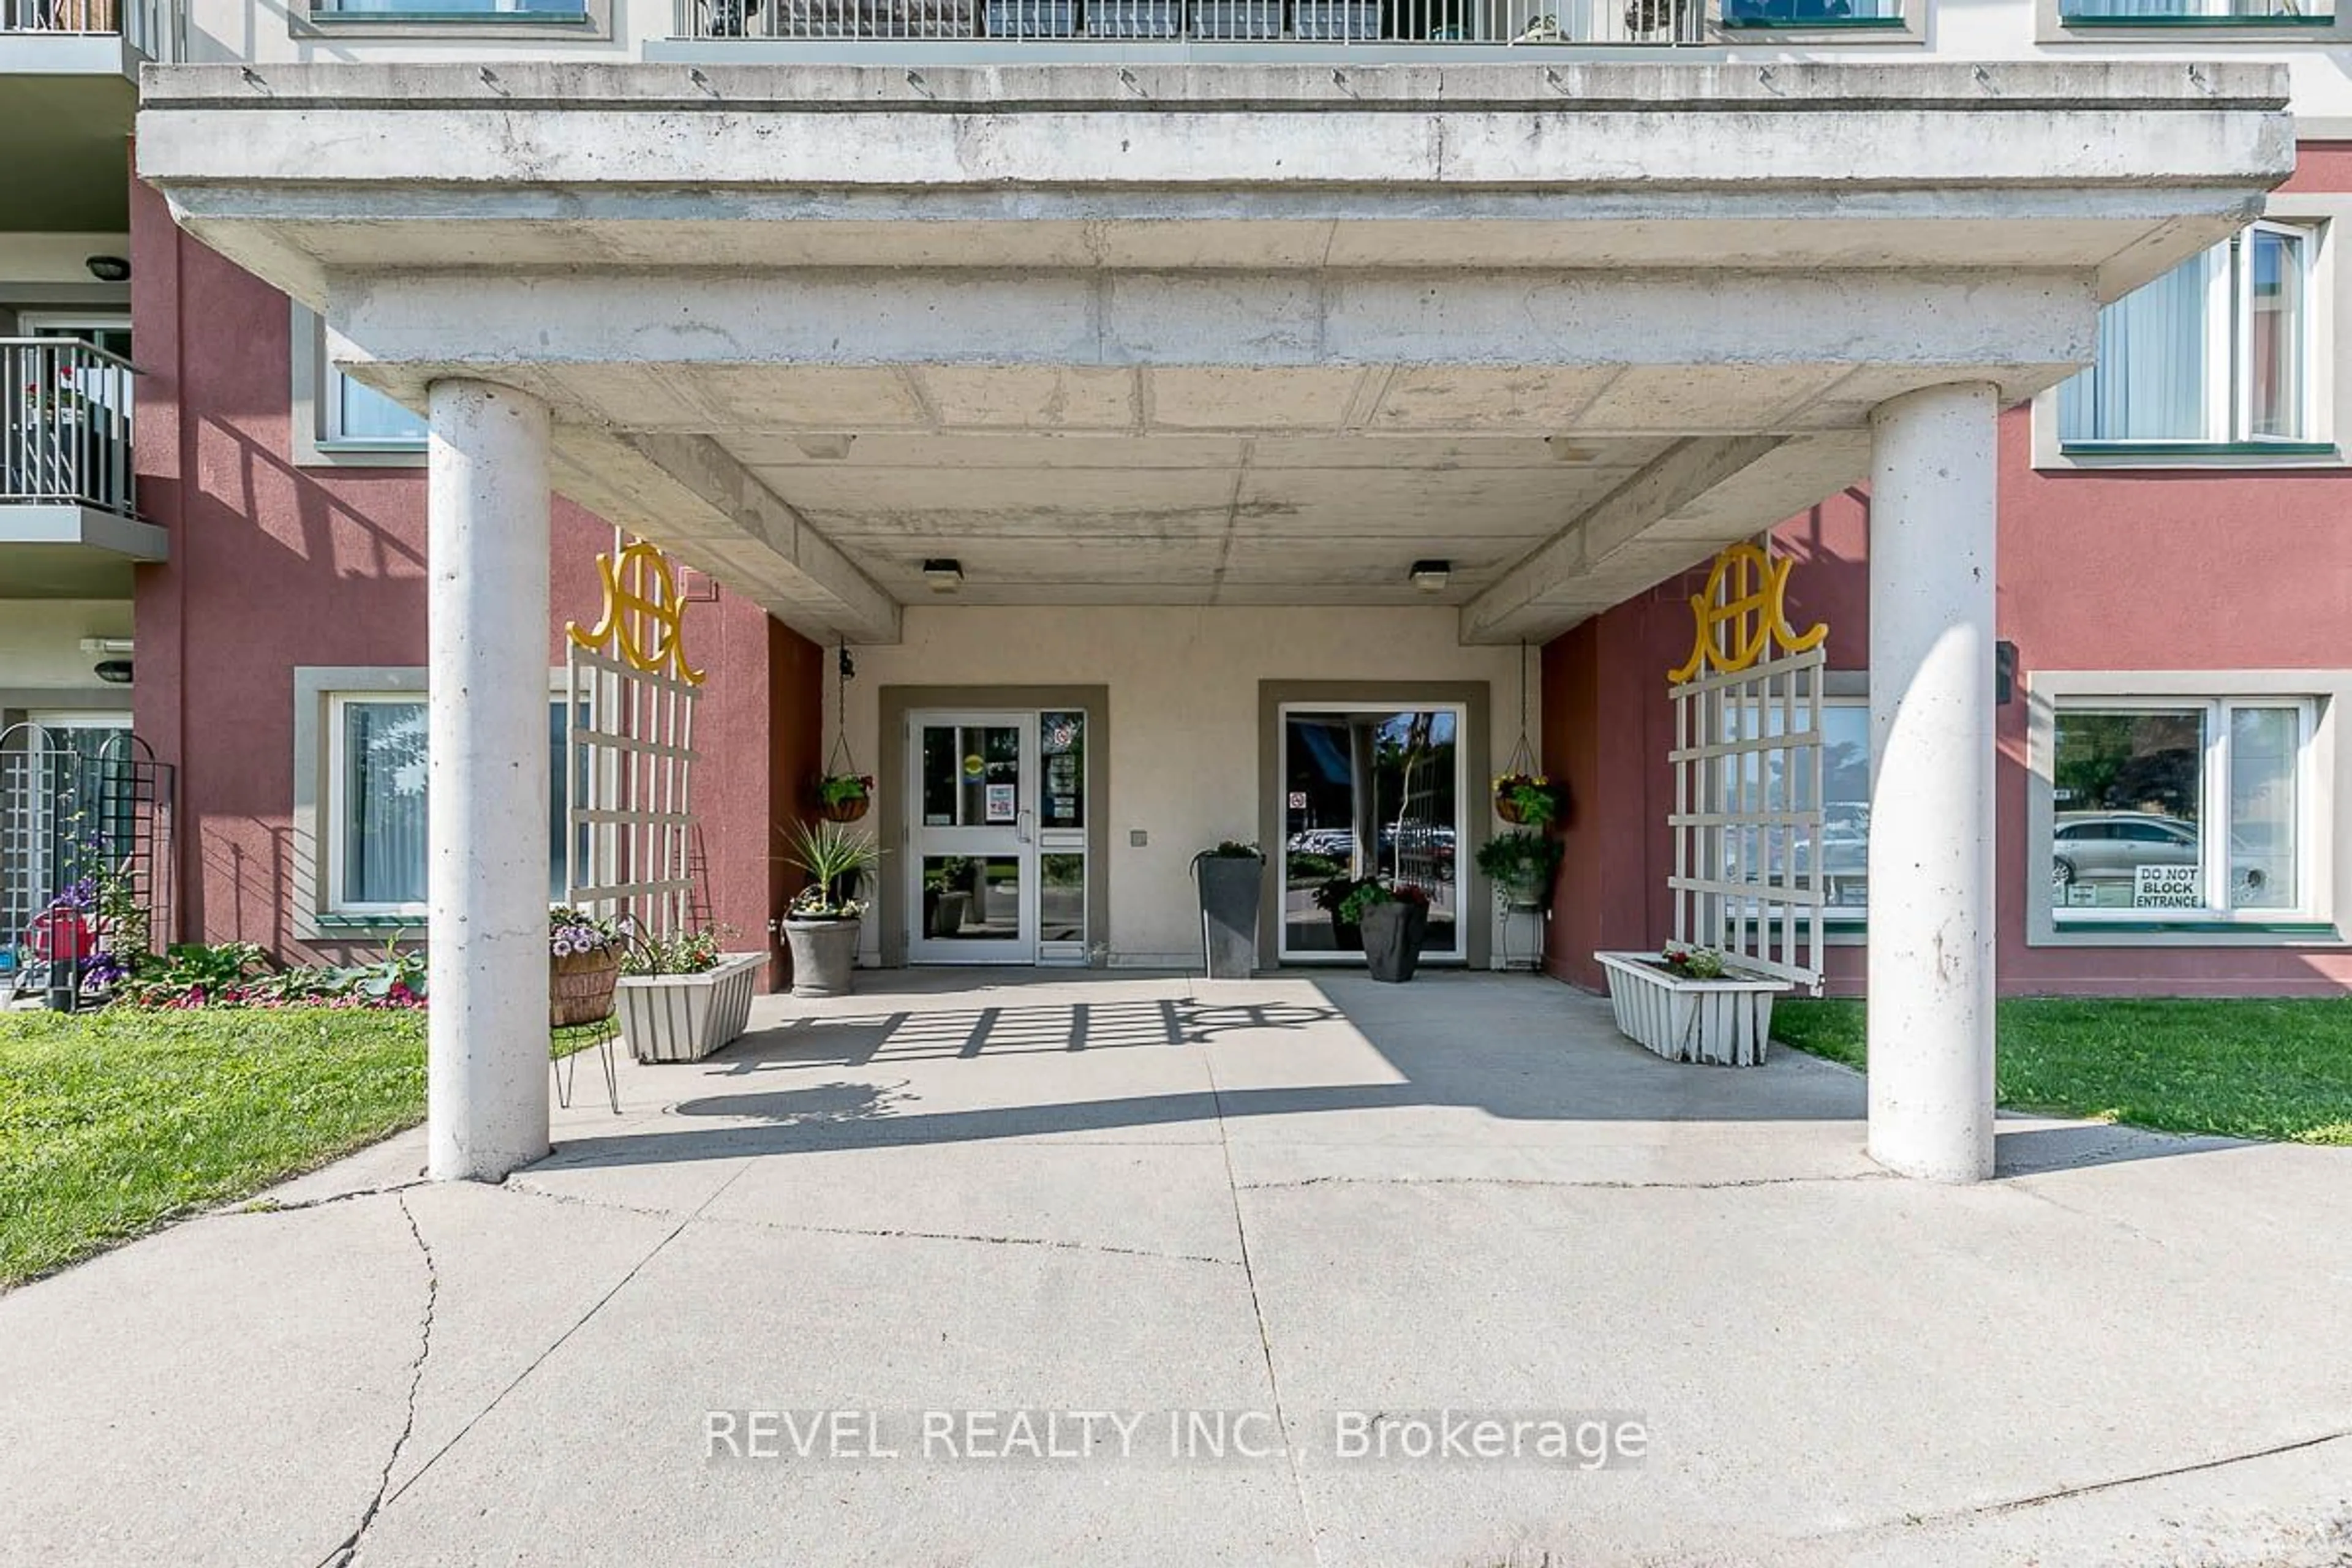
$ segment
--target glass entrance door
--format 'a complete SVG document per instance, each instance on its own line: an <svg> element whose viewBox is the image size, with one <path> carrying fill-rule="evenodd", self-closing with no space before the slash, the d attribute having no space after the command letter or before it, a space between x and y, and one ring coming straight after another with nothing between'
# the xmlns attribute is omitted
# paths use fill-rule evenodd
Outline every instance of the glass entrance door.
<svg viewBox="0 0 2352 1568"><path fill-rule="evenodd" d="M1429 900L1429 918L1421 952L1425 960L1457 961L1466 957L1465 913L1460 893L1468 867L1457 863L1456 848L1465 843L1463 811L1469 795L1465 761L1457 743L1465 718L1459 704L1412 708L1380 703L1332 703L1283 707L1281 773L1285 794L1280 956L1284 962L1361 962L1361 931L1339 917L1339 907L1352 884L1369 877L1418 889Z"/></svg>
<svg viewBox="0 0 2352 1568"><path fill-rule="evenodd" d="M1035 712L918 713L911 721L912 799L919 806L908 826L909 852L904 868L910 926L908 952L910 963L1028 964L1037 962L1039 918L1037 803L1040 728Z"/></svg>

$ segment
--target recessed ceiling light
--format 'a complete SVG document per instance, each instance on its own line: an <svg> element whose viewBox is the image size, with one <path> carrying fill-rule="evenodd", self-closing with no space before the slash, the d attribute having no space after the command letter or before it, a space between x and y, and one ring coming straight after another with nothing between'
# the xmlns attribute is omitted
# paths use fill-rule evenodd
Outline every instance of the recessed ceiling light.
<svg viewBox="0 0 2352 1568"><path fill-rule="evenodd" d="M1444 591L1450 582L1451 562L1444 559L1424 559L1414 562L1408 576L1414 586L1423 593L1433 594Z"/></svg>
<svg viewBox="0 0 2352 1568"><path fill-rule="evenodd" d="M922 562L921 572L931 591L937 594L951 594L959 590L964 578L960 561L954 558L927 558Z"/></svg>

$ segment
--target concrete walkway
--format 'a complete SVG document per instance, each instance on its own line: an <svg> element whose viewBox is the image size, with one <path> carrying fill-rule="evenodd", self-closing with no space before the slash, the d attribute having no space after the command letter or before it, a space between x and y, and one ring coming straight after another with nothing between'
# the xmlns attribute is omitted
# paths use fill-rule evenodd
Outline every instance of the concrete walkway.
<svg viewBox="0 0 2352 1568"><path fill-rule="evenodd" d="M762 1001L754 1036L698 1067L624 1068L619 1118L583 1074L554 1157L498 1188L416 1186L422 1138L404 1136L280 1191L274 1208L203 1217L0 1299L0 1560L14 1563L322 1564L508 1563L1493 1565L1670 1563L2341 1563L2352 1546L2352 1152L2193 1142L2055 1122L2003 1122L2004 1181L1946 1190L1882 1177L1861 1154L1861 1079L1801 1056L1745 1073L1666 1065L1615 1037L1601 1005L1539 979L1434 973L1400 989L1352 976L1216 984L1181 978L864 974L865 994L827 1005ZM1591 1418L1570 1441L1615 1460L1408 1457L1421 1414L1451 1409L1527 1421L1508 1440L1540 1448L1549 1416ZM1102 1419L1094 1458L1029 1456L1013 1441L1013 1411L1142 1413L1127 1458ZM806 1458L788 1457L812 1412L851 1411ZM1171 1453L1168 1413L1200 1413L1189 1450ZM1387 1461L1342 1450L1351 1432L1391 1436ZM1038 1439L1077 1449L1076 1416Z"/></svg>

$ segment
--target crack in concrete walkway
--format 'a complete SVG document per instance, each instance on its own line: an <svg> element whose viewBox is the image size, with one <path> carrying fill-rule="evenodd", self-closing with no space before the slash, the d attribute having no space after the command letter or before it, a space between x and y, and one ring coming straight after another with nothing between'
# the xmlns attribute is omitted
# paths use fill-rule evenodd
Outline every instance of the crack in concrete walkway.
<svg viewBox="0 0 2352 1568"><path fill-rule="evenodd" d="M1713 1191L1809 1184L1882 1182L1896 1179L1885 1171L1685 1182L1489 1176L1364 1176L1331 1174L1280 1181L1236 1184L1238 1192L1286 1191L1329 1185L1405 1186L1478 1186L1517 1188L1614 1191Z"/></svg>
<svg viewBox="0 0 2352 1568"><path fill-rule="evenodd" d="M1031 1247L1229 1268L1240 1267L1235 1259L1041 1237L924 1230L906 1227L873 1227L809 1224L760 1219L742 1215L709 1215L698 1211L694 1221L706 1226L736 1226L777 1232L898 1240L926 1240L1019 1247ZM499 1189L566 1205L667 1218L677 1212L552 1191L509 1177Z"/></svg>
<svg viewBox="0 0 2352 1568"><path fill-rule="evenodd" d="M446 1456L558 1351L593 1320L664 1250L749 1168L748 1161L691 1211L680 1218L646 1253L480 1408L466 1419L457 1431L430 1455L410 1478L379 1501L379 1507L397 1500L414 1488ZM320 1568L350 1568L350 1559L322 1564ZM511 1184L500 1184L497 1190L504 1190ZM415 1392L412 1388L412 1421ZM378 1510L371 1508L370 1520Z"/></svg>
<svg viewBox="0 0 2352 1568"><path fill-rule="evenodd" d="M439 1289L438 1270L431 1249L404 1196L394 1194L425 1267L425 1289L417 1354L411 1364L403 1424L385 1459L375 1490L351 1533L321 1558L320 1568L349 1568L356 1560L365 1536L385 1503L392 1475L415 1429L420 1390L431 1353Z"/></svg>
<svg viewBox="0 0 2352 1568"><path fill-rule="evenodd" d="M1214 1108L1236 1239L1266 1376L1276 1427L1281 1437L1291 1486L1310 1561L1318 1565L1324 1561L1299 1462L1299 1447L1292 1441L1290 1421L1285 1408L1270 1331L1251 1256L1240 1194L1242 1190L1234 1164L1230 1135L1221 1090L1216 1078L1213 1056L1204 1053L1202 1060Z"/></svg>

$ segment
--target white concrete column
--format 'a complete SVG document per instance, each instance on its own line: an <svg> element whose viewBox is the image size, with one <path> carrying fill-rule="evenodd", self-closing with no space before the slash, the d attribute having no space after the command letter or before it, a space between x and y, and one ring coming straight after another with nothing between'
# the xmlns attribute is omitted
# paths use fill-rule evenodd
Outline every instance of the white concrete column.
<svg viewBox="0 0 2352 1568"><path fill-rule="evenodd" d="M496 1180L550 1150L547 1001L550 442L547 407L532 396L479 382L447 380L430 386L429 510L429 1173L435 1180Z"/></svg>
<svg viewBox="0 0 2352 1568"><path fill-rule="evenodd" d="M1876 1161L1903 1174L1945 1181L1983 1180L1993 1169L1995 906L1993 686L1995 675L1996 388L1987 384L1932 387L1892 400L1874 412L1874 479L1869 541L1870 674L1873 754L1869 842L1867 997L1869 1150Z"/></svg>

